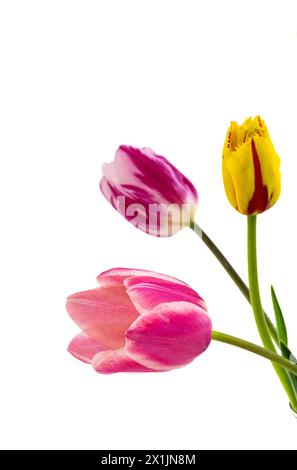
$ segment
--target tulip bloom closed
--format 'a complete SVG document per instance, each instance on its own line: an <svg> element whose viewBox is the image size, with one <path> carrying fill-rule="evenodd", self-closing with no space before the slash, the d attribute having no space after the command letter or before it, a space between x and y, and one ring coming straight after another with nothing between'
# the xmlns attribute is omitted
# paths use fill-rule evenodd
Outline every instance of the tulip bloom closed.
<svg viewBox="0 0 297 470"><path fill-rule="evenodd" d="M170 370L184 366L201 354L208 346L211 340L211 322L203 299L185 283L174 278L149 271L119 268L106 271L97 277L100 287L71 295L67 301L67 310L71 318L83 330L69 344L68 351L78 359L92 365L97 372L108 374L118 372L157 372Z"/></svg>
<svg viewBox="0 0 297 470"><path fill-rule="evenodd" d="M263 120L258 116L253 119L249 118L240 126L236 122L232 122L228 131L223 151L223 156L222 167L225 190L229 201L234 208L242 214L249 215L255 215L263 212L274 205L279 198L281 187L280 160L275 150L271 140L266 126Z"/></svg>
<svg viewBox="0 0 297 470"><path fill-rule="evenodd" d="M118 212L139 229L154 236L166 237L172 235L193 222L198 200L198 195L196 189L186 177L165 158L156 154L150 148L138 148L122 145L117 151L113 162L102 166L103 177L100 183L100 188L104 196Z"/></svg>

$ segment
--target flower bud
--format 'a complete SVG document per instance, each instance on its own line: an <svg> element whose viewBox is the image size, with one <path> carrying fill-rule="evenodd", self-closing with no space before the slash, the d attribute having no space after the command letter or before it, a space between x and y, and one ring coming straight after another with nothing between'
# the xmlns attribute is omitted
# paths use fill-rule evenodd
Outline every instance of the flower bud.
<svg viewBox="0 0 297 470"><path fill-rule="evenodd" d="M275 150L271 140L266 126L263 120L258 116L253 119L252 118L246 119L241 126L235 122L231 122L227 135L223 150L222 170L225 190L229 201L234 208L242 214L247 215L253 215L261 213L273 206L279 197L281 188L280 160Z"/></svg>
<svg viewBox="0 0 297 470"><path fill-rule="evenodd" d="M165 158L155 153L150 148L138 148L122 145L117 151L113 162L102 165L103 177L100 183L102 193L115 209L131 223L141 230L154 236L165 237L171 236L186 226L190 226L193 222L198 200L198 194L192 183L175 167Z"/></svg>

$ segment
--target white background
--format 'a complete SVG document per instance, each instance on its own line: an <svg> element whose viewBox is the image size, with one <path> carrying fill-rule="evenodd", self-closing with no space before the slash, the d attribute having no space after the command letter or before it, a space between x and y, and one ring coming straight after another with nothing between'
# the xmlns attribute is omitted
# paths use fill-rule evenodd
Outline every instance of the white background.
<svg viewBox="0 0 297 470"><path fill-rule="evenodd" d="M270 311L269 284L274 284L287 319L291 346L297 352L296 252L297 96L296 47L294 2L182 1L169 0L49 1L6 1L0 2L0 46L1 256L1 326L0 330L1 366L1 448L28 449L297 449L297 422L289 410L286 397L269 363L262 359L226 345L212 343L207 352L186 368L163 374L122 374L107 376L96 374L91 367L76 360L66 352L68 343L78 330L68 317L64 307L66 296L76 291L96 287L95 277L101 271L118 266L150 269L170 274L186 281L205 298L216 329L259 342L249 306L212 256L193 233L186 229L170 239L156 239L136 230L110 207L98 190L101 163L111 160L120 143L151 147L168 158L191 179L199 191L200 199L197 219L246 278L245 218L234 211L225 198L221 176L221 149L230 120L242 121L245 117L259 113L265 119L282 160L283 190L277 206L259 218L259 254L261 283L265 307Z"/></svg>

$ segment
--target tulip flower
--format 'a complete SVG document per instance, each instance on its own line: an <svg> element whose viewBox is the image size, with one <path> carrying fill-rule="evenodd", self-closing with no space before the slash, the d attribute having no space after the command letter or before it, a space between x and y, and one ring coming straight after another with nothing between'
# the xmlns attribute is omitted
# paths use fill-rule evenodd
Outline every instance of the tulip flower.
<svg viewBox="0 0 297 470"><path fill-rule="evenodd" d="M225 190L229 201L234 208L242 214L249 215L255 215L263 212L273 206L279 197L281 188L280 160L275 150L271 140L266 126L263 120L258 116L253 119L249 118L240 126L236 122L232 122L228 131L223 151L223 156L222 167Z"/></svg>
<svg viewBox="0 0 297 470"><path fill-rule="evenodd" d="M67 311L74 322L80 327L81 331L69 344L68 350L74 357L92 365L97 372L108 374L118 372L155 372L166 371L184 366L192 361L207 348L211 340L212 326L203 299L185 283L174 278L149 271L119 268L104 272L97 277L100 287L71 295L67 301Z"/></svg>
<svg viewBox="0 0 297 470"><path fill-rule="evenodd" d="M113 162L102 166L103 177L100 183L100 188L104 196L118 212L139 229L154 236L166 237L174 234L186 226L190 226L193 221L198 201L198 194L192 183L176 168L165 158L156 154L150 148L138 148L122 145L117 151Z"/></svg>

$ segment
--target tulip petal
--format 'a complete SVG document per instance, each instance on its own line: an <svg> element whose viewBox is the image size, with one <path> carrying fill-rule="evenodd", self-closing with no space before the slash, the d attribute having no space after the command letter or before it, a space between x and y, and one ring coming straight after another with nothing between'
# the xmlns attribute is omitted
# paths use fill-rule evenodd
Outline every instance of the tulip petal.
<svg viewBox="0 0 297 470"><path fill-rule="evenodd" d="M231 205L237 210L239 210L236 195L235 187L229 167L229 163L230 159L232 156L231 152L225 152L224 156L223 157L222 170L224 186L227 197Z"/></svg>
<svg viewBox="0 0 297 470"><path fill-rule="evenodd" d="M114 162L103 165L103 174L107 181L116 183L117 187L120 186L122 192L134 199L136 189L143 190L143 196L146 195L147 201L153 203L162 201L174 204L175 203L187 202L189 200L197 202L198 198L197 191L190 181L175 167L165 158L156 154L149 148L135 148L131 146L121 145L117 151L115 157Z"/></svg>
<svg viewBox="0 0 297 470"><path fill-rule="evenodd" d="M186 283L168 275L161 274L156 272L143 270L139 269L121 268L114 268L101 273L102 274L98 275L97 280L102 287L115 286L119 285L123 285L125 279L135 276L139 277L142 276L148 276L182 285L187 285Z"/></svg>
<svg viewBox="0 0 297 470"><path fill-rule="evenodd" d="M151 313L139 316L126 332L126 351L128 356L146 367L167 370L180 367L190 362L207 348L211 340L211 321L204 309L188 302L172 302L157 306Z"/></svg>
<svg viewBox="0 0 297 470"><path fill-rule="evenodd" d="M156 372L158 371L146 367L136 362L132 359L128 357L124 349L119 349L117 350L110 350L98 353L93 359L92 365L95 370L100 373L104 374L108 374L122 372Z"/></svg>
<svg viewBox="0 0 297 470"><path fill-rule="evenodd" d="M68 298L66 307L70 316L75 323L92 338L104 344L111 349L116 349L125 345L125 333L132 322L136 319L139 314L135 308L127 294L124 286L114 286L106 288L101 287L94 289L77 293L72 295Z"/></svg>
<svg viewBox="0 0 297 470"><path fill-rule="evenodd" d="M255 188L253 159L251 143L250 140L237 148L233 156L233 153L225 154L223 161L224 165L224 161L227 167L226 174L228 170L232 178L233 186L235 190L237 207L239 212L243 214L248 214L248 205L254 193ZM225 187L227 194L230 194L229 199L231 203L233 189L228 187L228 180L225 180Z"/></svg>
<svg viewBox="0 0 297 470"><path fill-rule="evenodd" d="M280 195L281 189L280 162L280 158L276 152L270 138L266 138L255 136L254 139L258 157L260 161L263 184L267 189L268 193L268 197L269 207L272 207L278 199Z"/></svg>
<svg viewBox="0 0 297 470"><path fill-rule="evenodd" d="M94 356L98 353L107 349L106 345L104 345L88 336L85 332L81 332L81 333L74 337L70 343L67 350L76 358L86 363L91 363Z"/></svg>
<svg viewBox="0 0 297 470"><path fill-rule="evenodd" d="M190 302L205 309L205 304L202 298L195 291L185 284L178 284L169 280L160 279L155 277L147 276L138 277L138 276L125 279L124 283L127 288L127 292L136 308L140 313L150 313L154 307L162 303L165 303L179 301Z"/></svg>

